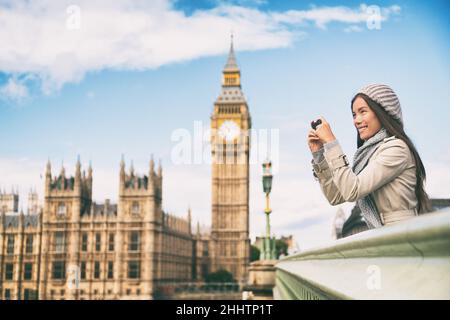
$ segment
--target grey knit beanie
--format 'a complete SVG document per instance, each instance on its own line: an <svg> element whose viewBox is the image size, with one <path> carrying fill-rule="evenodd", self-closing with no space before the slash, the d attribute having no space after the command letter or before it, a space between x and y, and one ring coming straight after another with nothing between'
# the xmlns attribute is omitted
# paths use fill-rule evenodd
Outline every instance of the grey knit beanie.
<svg viewBox="0 0 450 320"><path fill-rule="evenodd" d="M366 95L373 100L379 104L383 107L385 111L395 119L397 119L403 125L402 113L400 103L398 98L394 91L389 86L382 84L370 84L360 89L357 94L361 93Z"/></svg>

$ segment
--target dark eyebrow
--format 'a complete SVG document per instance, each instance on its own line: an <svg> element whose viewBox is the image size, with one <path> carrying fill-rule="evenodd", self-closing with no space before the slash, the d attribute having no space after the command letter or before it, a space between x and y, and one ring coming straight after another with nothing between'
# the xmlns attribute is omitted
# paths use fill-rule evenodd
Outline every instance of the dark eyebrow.
<svg viewBox="0 0 450 320"><path fill-rule="evenodd" d="M368 107L366 106L362 106L358 108L358 112L360 112L362 108L363 109Z"/></svg>

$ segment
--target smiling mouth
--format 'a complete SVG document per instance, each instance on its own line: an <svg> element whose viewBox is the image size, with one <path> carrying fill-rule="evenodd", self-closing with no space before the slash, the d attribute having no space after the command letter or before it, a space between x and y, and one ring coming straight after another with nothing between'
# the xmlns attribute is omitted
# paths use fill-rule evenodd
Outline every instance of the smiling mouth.
<svg viewBox="0 0 450 320"><path fill-rule="evenodd" d="M360 127L359 126L358 131L362 131L368 128L366 127L368 126L362 126L364 127Z"/></svg>

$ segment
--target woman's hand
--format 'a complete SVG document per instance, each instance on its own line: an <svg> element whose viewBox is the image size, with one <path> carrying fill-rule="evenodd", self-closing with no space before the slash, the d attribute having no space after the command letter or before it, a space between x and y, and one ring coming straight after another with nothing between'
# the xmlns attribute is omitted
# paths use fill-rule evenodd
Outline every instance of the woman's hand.
<svg viewBox="0 0 450 320"><path fill-rule="evenodd" d="M319 150L323 145L318 136L316 135L315 130L311 129L308 134L308 140L307 138L309 149L310 147L311 152L315 152Z"/></svg>
<svg viewBox="0 0 450 320"><path fill-rule="evenodd" d="M319 126L317 126L316 130L313 130L316 135L319 139L322 144L324 144L336 140L336 139L334 135L328 122L321 116L320 118L322 122Z"/></svg>

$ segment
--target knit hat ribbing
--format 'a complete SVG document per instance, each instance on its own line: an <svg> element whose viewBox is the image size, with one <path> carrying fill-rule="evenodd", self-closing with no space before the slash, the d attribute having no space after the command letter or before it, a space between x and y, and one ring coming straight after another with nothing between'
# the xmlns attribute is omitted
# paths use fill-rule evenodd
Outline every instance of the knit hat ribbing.
<svg viewBox="0 0 450 320"><path fill-rule="evenodd" d="M360 89L357 94L361 93L366 95L370 98L376 102L390 115L394 118L400 121L401 124L403 125L402 113L400 103L398 98L394 91L389 86L382 84L370 84Z"/></svg>

